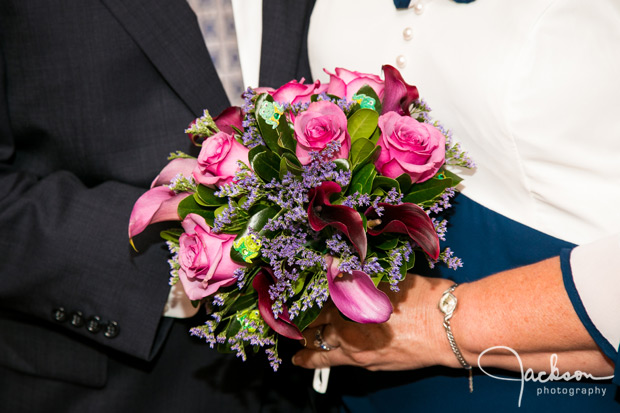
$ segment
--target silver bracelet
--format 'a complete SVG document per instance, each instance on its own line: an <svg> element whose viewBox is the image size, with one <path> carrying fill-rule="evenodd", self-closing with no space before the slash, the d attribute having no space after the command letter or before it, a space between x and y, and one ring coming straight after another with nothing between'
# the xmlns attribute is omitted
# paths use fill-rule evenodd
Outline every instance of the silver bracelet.
<svg viewBox="0 0 620 413"><path fill-rule="evenodd" d="M451 329L450 320L454 313L455 312L458 300L453 293L458 284L454 284L447 290L443 293L438 305L444 316L444 321L443 323L450 346L457 359L464 369L469 370L469 384L470 392L473 392L473 379L472 366L467 363L462 354L455 340Z"/></svg>

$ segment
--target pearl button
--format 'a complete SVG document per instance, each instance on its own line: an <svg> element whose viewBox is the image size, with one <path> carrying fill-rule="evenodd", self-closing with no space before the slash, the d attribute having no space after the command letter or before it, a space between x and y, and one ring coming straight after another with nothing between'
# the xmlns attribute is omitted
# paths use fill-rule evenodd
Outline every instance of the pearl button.
<svg viewBox="0 0 620 413"><path fill-rule="evenodd" d="M424 11L424 4L422 3L415 3L413 6L414 12L419 15L421 15Z"/></svg>
<svg viewBox="0 0 620 413"><path fill-rule="evenodd" d="M413 38L413 31L411 27L408 27L403 30L403 36L404 40L409 41Z"/></svg>
<svg viewBox="0 0 620 413"><path fill-rule="evenodd" d="M406 61L406 57L403 55L399 55L396 59L396 63L397 67L401 68L401 69L405 67L407 62Z"/></svg>

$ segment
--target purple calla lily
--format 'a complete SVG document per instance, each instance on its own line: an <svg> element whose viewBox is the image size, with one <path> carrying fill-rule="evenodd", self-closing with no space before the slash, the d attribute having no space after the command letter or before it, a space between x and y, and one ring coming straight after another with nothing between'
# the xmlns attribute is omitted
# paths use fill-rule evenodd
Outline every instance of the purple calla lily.
<svg viewBox="0 0 620 413"><path fill-rule="evenodd" d="M258 295L258 308L261 316L266 323L276 332L281 335L291 339L300 340L304 338L297 326L291 322L287 308L283 306L283 312L276 318L273 313L272 307L273 303L269 293L269 288L272 284L271 280L271 276L268 269L263 269L256 274L252 284Z"/></svg>
<svg viewBox="0 0 620 413"><path fill-rule="evenodd" d="M362 271L353 271L349 274L340 272L338 268L339 261L328 255L326 261L328 268L327 276L330 295L334 303L341 313L353 321L360 323L381 323L387 321L394 310L387 295L376 287L369 275Z"/></svg>
<svg viewBox="0 0 620 413"><path fill-rule="evenodd" d="M399 114L408 116L410 115L409 106L415 100L419 99L419 94L416 86L410 85L406 83L397 69L389 65L383 65L382 69L385 76L383 101L382 110L382 114L392 111L398 112Z"/></svg>
<svg viewBox="0 0 620 413"><path fill-rule="evenodd" d="M368 220L378 220L377 225L371 226L369 223L368 232L369 235L378 235L384 232L393 232L406 234L428 254L432 258L436 260L440 254L439 243L439 239L433 224L430 218L422 208L415 204L411 203L405 203L398 205L393 205L379 202L378 206L382 207L383 211L380 217L373 206L364 213Z"/></svg>
<svg viewBox="0 0 620 413"><path fill-rule="evenodd" d="M231 106L224 110L220 114L213 118L214 122L219 129L221 131L231 135L235 134L237 132L233 128L243 131L243 125L242 127L243 117L243 113L240 107L235 106Z"/></svg>
<svg viewBox="0 0 620 413"><path fill-rule="evenodd" d="M339 230L349 239L356 249L363 263L366 256L367 248L367 240L362 218L357 211L349 207L341 205L330 205L329 196L334 193L341 192L342 188L336 182L326 181L317 187L311 189L308 194L310 201L308 208L308 217L311 228L316 231L320 231L327 226L331 226Z"/></svg>

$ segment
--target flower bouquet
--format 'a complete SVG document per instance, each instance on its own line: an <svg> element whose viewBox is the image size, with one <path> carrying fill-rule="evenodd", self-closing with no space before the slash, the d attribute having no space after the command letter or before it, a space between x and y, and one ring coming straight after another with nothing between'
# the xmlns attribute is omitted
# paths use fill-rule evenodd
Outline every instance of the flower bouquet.
<svg viewBox="0 0 620 413"><path fill-rule="evenodd" d="M329 298L344 316L358 323L381 323L389 319L393 306L378 284L387 283L396 290L419 254L433 264L441 260L454 269L462 264L448 248L440 252L439 240L445 237L446 221L433 216L448 207L460 179L444 167L448 164L471 166L471 161L451 139L450 133L429 118L429 107L419 98L417 88L406 83L395 67L383 66L384 78L337 68L327 84L291 81L278 89L262 88L246 90L244 108L231 107L213 119L207 111L185 131L200 150L197 158L180 152L174 153L150 189L135 204L129 223L130 239L156 221L179 221L174 227L161 233L171 250L171 285L180 281L188 297L196 303L205 302L211 318L191 331L221 351L234 352L245 360L247 351L263 348L275 371L281 362L276 348L279 336L302 340L302 332L316 317Z"/></svg>

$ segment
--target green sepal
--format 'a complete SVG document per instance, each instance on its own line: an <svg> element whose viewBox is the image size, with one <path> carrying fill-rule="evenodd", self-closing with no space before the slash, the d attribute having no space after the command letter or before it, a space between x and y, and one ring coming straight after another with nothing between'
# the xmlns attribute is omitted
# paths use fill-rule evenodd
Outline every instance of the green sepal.
<svg viewBox="0 0 620 413"><path fill-rule="evenodd" d="M377 124L379 115L375 110L364 108L366 109L359 109L352 114L348 120L347 127L352 143L359 139L369 139L373 134L377 128Z"/></svg>

